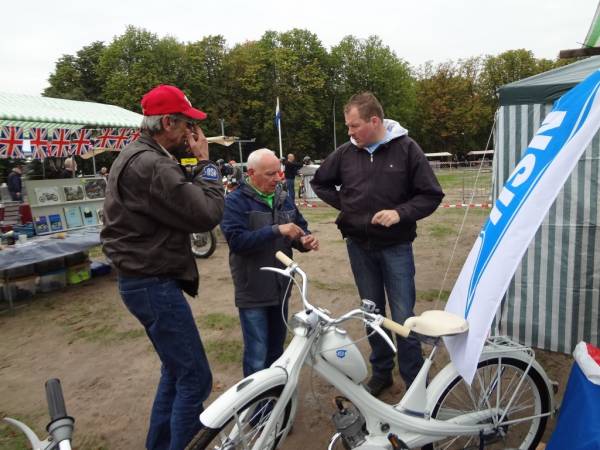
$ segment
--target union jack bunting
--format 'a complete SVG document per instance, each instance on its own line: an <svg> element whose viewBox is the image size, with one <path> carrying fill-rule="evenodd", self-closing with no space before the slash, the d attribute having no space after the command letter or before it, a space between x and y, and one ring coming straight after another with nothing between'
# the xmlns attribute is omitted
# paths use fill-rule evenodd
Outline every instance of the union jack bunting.
<svg viewBox="0 0 600 450"><path fill-rule="evenodd" d="M126 144L127 145L137 140L140 136L140 130L138 129L132 129Z"/></svg>
<svg viewBox="0 0 600 450"><path fill-rule="evenodd" d="M115 132L112 134L113 144L112 148L119 151L125 146L128 140L131 133L131 129L127 128L121 128L113 131Z"/></svg>
<svg viewBox="0 0 600 450"><path fill-rule="evenodd" d="M52 133L52 137L49 143L50 145L50 156L60 158L65 157L69 155L69 151L71 146L70 135L71 130L65 129L55 129Z"/></svg>
<svg viewBox="0 0 600 450"><path fill-rule="evenodd" d="M113 128L105 128L100 130L100 135L95 138L95 146L99 148L114 148L114 143Z"/></svg>
<svg viewBox="0 0 600 450"><path fill-rule="evenodd" d="M48 150L49 144L47 136L48 134L47 129L38 128L34 128L29 130L30 142L31 149L33 153L33 158L36 159L42 160L48 156Z"/></svg>
<svg viewBox="0 0 600 450"><path fill-rule="evenodd" d="M92 149L92 142L91 138L92 130L86 129L79 129L81 130L74 131L72 137L72 141L70 150L70 154L79 156L86 153Z"/></svg>
<svg viewBox="0 0 600 450"><path fill-rule="evenodd" d="M23 151L23 128L10 126L6 127L0 127L0 158L24 158Z"/></svg>

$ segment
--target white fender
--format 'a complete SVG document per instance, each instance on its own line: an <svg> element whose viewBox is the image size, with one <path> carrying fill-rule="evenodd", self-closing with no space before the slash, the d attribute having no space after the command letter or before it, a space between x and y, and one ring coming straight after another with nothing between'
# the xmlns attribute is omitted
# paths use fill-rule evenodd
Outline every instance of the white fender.
<svg viewBox="0 0 600 450"><path fill-rule="evenodd" d="M449 382L459 375L451 361L434 378L427 389L427 402L426 413L430 414L436 406L435 403ZM516 359L528 364L532 357L521 351L513 351L509 352L495 349L492 347L485 347L480 358L480 362L500 357ZM553 387L548 378L545 371L535 358L532 363L532 368L540 373L547 387L549 393L550 399L549 411L555 411L555 400Z"/></svg>
<svg viewBox="0 0 600 450"><path fill-rule="evenodd" d="M213 403L201 413L200 418L201 423L206 427L214 429L221 428L233 414L257 396L277 386L285 386L288 377L286 371L280 367L271 367L255 373L245 378L230 388L216 399Z"/></svg>

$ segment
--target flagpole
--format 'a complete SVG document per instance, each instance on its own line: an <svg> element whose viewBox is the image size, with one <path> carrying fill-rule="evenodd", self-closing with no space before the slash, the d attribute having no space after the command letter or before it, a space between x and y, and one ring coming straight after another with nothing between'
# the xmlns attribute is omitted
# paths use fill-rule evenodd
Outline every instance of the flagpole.
<svg viewBox="0 0 600 450"><path fill-rule="evenodd" d="M279 147L280 159L284 158L283 157L282 146L281 125L281 120L279 115L277 118L278 131L279 141ZM280 115L279 101L279 97L277 97L277 107L276 109L278 114Z"/></svg>

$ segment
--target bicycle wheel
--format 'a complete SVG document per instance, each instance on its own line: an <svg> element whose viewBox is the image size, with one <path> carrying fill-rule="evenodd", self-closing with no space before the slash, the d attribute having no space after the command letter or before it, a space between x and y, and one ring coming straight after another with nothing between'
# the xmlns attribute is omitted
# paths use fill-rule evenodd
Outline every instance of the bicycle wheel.
<svg viewBox="0 0 600 450"><path fill-rule="evenodd" d="M535 449L541 438L548 418L538 416L549 411L550 403L550 393L540 373L532 366L527 372L527 364L520 360L507 357L494 357L480 362L471 386L465 383L462 377L458 376L449 382L436 402L432 417L441 420L449 420L462 414L477 413L486 418L476 423L494 423L494 431L483 436L485 449ZM435 443L431 446L437 450L479 448L480 436L451 436Z"/></svg>
<svg viewBox="0 0 600 450"><path fill-rule="evenodd" d="M205 449L218 450L251 449L260 436L264 426L270 417L272 410L279 398L282 390L281 385L257 396L233 414L220 429L203 428L186 448L190 450L201 450ZM278 444L282 434L285 430L290 417L291 407L291 399L286 406L282 415L278 420L275 431L271 437L265 441L264 450L274 449Z"/></svg>
<svg viewBox="0 0 600 450"><path fill-rule="evenodd" d="M191 242L192 252L196 258L207 258L211 256L214 252L216 248L216 237L213 230L209 231L210 232L194 233L191 234Z"/></svg>

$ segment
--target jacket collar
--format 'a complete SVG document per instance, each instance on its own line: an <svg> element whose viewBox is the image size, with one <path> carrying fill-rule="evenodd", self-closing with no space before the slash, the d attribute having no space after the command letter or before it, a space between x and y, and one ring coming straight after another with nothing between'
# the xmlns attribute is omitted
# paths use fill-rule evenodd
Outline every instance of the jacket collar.
<svg viewBox="0 0 600 450"><path fill-rule="evenodd" d="M239 187L243 194L255 200L268 206L268 205L260 196L252 186L251 186L244 180ZM277 184L274 194L273 203L273 210L278 209L284 202L287 195L286 191L283 190L283 185L280 183Z"/></svg>

